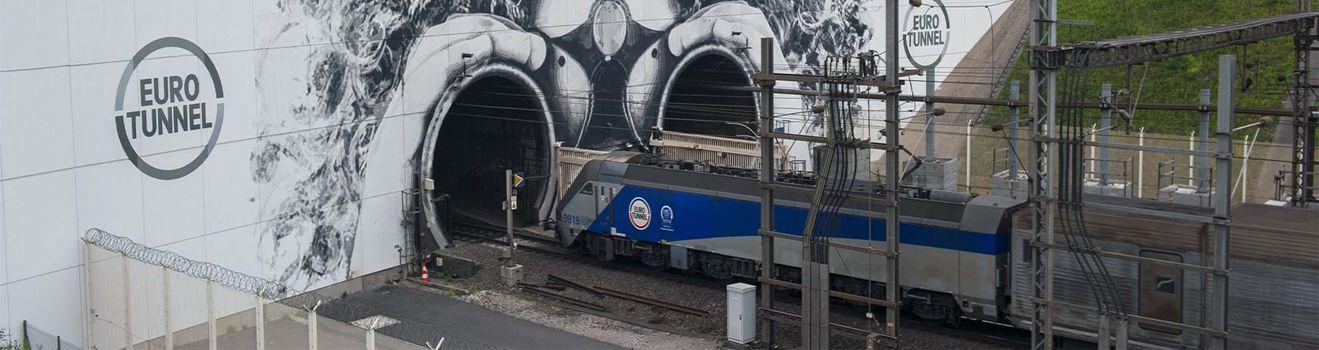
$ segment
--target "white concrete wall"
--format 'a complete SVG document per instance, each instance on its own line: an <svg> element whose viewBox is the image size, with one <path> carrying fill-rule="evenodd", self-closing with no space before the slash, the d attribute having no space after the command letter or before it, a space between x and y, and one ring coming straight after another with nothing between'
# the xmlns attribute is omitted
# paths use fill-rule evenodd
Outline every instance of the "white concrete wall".
<svg viewBox="0 0 1319 350"><path fill-rule="evenodd" d="M373 72L383 62L413 55L425 57L489 29L449 26L461 36L441 33L425 38L392 37L403 52L371 49L391 33L423 33L450 20L451 3L419 0L391 8L370 1L358 7L346 1L246 0L0 0L0 327L14 334L23 320L82 345L88 307L81 234L95 227L146 245L281 283L297 293L396 265L403 240L401 191L411 185L411 159L427 133L426 111L447 87L434 76L396 76L396 72ZM213 62L224 88L225 117L214 149L196 171L168 181L146 175L129 160L118 138L115 105L119 80L135 52L162 37L179 37L198 45ZM734 53L750 42L744 65L758 68L757 39L731 37L733 31L813 41L781 43L779 72L819 71L802 57L829 53L838 42L857 43L854 50L882 49L882 7L864 2L819 7L843 15L815 16L837 22L826 30L852 30L849 20L868 25L872 33L816 32L786 36L781 30L801 31L785 13L760 13L748 4L721 2L719 10L701 12L671 0L625 0L633 36L623 42L619 32L598 34L595 41L624 44L615 59L629 59L636 77L605 77L658 84L676 75L674 63L695 54L688 49L707 46ZM565 36L590 18L581 14L597 0L543 0L511 12L481 14L467 23L511 26L499 32L540 44L500 44L517 50L494 51L490 45L457 48L486 57L517 56L527 60L501 62L535 79L553 101L556 139L580 139L566 131L589 119L576 99L594 83L552 62L567 59L571 66L599 65L595 47ZM132 82L151 76L197 74L201 79L203 103L215 104L210 78L198 60L179 49L163 49L136 68L125 97L125 110L137 108ZM170 169L191 160L215 129L133 139L130 144L150 164ZM159 271L135 265L130 278L135 332L147 338L163 329ZM182 327L204 321L204 285L176 278L174 325ZM989 11L975 8L949 11L955 16L966 15L943 63L951 68L988 25ZM121 278L110 265L93 267L93 298L115 299ZM412 61L405 72L450 72L461 63ZM224 314L246 308L252 301L236 294L221 294L219 311ZM788 113L810 108L796 100L776 105ZM653 88L642 100L641 107L659 105ZM654 122L642 114L638 129ZM985 3L979 0L951 1L947 3ZM1006 5L990 9L997 15Z"/></svg>
<svg viewBox="0 0 1319 350"><path fill-rule="evenodd" d="M262 65L261 56L278 50L295 51L330 45L330 39L299 48L270 48L270 39L289 21L273 0L116 1L4 0L0 2L0 296L0 329L16 335L23 321L82 345L86 308L81 233L97 227L151 247L173 251L192 259L213 262L243 273L279 281L289 267L271 256L304 254L313 236L269 246L269 226L280 222L281 193L297 188L301 169L287 165L276 170L273 182L254 181L254 156L269 138L294 137L337 127L293 122L288 110L298 95L306 95L307 62L291 66ZM117 83L131 57L148 42L173 35L198 44L214 62L225 90L225 119L218 144L199 169L178 179L162 180L145 175L128 160L120 145L113 116ZM395 246L403 243L399 190L411 182L393 181L347 205L364 207L353 246L344 249L346 269L333 269L293 287L294 291L321 286L399 264ZM163 329L160 270L137 264L130 272L135 333L158 336ZM163 166L187 162L210 133L203 130L134 141L147 162ZM205 321L204 284L177 274L174 280L174 324L179 328ZM166 49L138 68L138 76L196 73L206 86L205 69L191 57L159 58L184 51ZM223 315L250 307L252 299L236 293L219 293L218 309ZM122 276L108 266L102 269L115 272L93 278L96 290L112 298ZM258 96L258 71L265 69L265 83L288 87L281 95Z"/></svg>

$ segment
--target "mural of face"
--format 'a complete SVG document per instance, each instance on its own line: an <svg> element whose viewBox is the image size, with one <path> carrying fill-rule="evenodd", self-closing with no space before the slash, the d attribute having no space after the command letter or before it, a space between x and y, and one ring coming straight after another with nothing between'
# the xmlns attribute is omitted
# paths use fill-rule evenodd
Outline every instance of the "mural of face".
<svg viewBox="0 0 1319 350"><path fill-rule="evenodd" d="M281 15L264 21L274 34L263 41L273 49L259 57L258 80L264 136L252 154L252 178L266 190L263 217L274 218L258 229L263 261L271 278L290 286L291 292L316 287L350 277L356 235L362 220L361 200L417 178L434 179L442 188L456 184L482 192L504 165L551 176L555 145L606 150L642 148L654 128L735 136L745 128L724 122L754 123L757 105L753 94L710 89L712 85L750 85L750 75L760 71L760 37L776 38L777 71L813 72L819 70L821 57L857 53L870 41L871 29L860 16L863 0L761 0L739 1L664 0L426 0L401 2L288 0L280 4ZM523 191L530 221L547 216L553 201L552 177ZM326 126L320 131L283 137L283 129L310 124ZM489 151L469 164L458 164L449 154ZM799 111L810 102L794 98L775 103L781 109ZM437 227L435 207L422 205L431 226ZM456 144L454 140L487 140L476 145ZM459 124L480 125L461 130Z"/></svg>

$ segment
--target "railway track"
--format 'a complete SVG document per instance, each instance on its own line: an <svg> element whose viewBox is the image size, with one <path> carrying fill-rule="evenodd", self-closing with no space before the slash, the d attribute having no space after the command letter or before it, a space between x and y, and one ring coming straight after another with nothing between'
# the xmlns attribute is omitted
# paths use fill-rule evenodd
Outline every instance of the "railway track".
<svg viewBox="0 0 1319 350"><path fill-rule="evenodd" d="M538 252L576 259L586 259L574 251L562 247L557 239L519 231L514 231L514 241L517 249L533 250ZM504 246L508 246L507 236L503 228L493 227L483 225L466 223L456 223L450 226L451 231L457 234L456 238L492 243Z"/></svg>
<svg viewBox="0 0 1319 350"><path fill-rule="evenodd" d="M556 239L528 232L514 231L514 237L518 250L525 250L548 255L565 260L623 272L639 274L672 282L722 290L727 281L717 281L704 276L674 273L659 273L647 267L623 262L602 263L593 258L563 247ZM928 324L913 316L903 315L903 328L911 328L934 334L1013 348L1026 347L1029 343L1029 335L1011 327L976 321L965 322L958 328ZM522 284L519 289L527 292L582 311L646 327L654 327L610 310L602 310L597 303L556 293L555 285L563 285L562 278L552 275L547 278L547 285ZM598 286L569 286L591 294L602 293L611 297L651 306L691 317L714 318L719 316L704 310L687 307L675 302L650 297L626 291ZM458 240L508 246L505 228L480 224L461 223L450 226ZM870 320L841 312L833 316L836 322L862 326ZM798 304L800 300L784 293L780 293L775 303ZM835 304L835 308L846 308L841 304Z"/></svg>

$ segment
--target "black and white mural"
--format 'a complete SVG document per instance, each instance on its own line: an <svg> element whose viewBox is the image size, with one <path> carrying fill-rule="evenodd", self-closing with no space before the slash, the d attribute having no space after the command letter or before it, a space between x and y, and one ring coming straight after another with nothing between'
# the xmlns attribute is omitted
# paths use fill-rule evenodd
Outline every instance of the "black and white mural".
<svg viewBox="0 0 1319 350"><path fill-rule="evenodd" d="M262 226L259 233L266 269L280 272L271 277L298 291L347 278L362 219L361 198L373 194L367 176L408 183L417 175L435 180L439 190L450 189L455 208L489 207L492 202L467 193L494 193L506 167L549 176L555 145L604 150L641 148L654 128L735 135L743 128L728 123L754 121L756 103L751 94L711 89L717 85L750 85L749 76L760 70L760 37L776 37L776 72L818 72L825 56L850 54L869 49L878 21L869 17L879 2L859 0L765 0L737 1L663 0L535 0L311 1L281 1L279 16L267 16L258 24L272 29L261 44L273 48L258 57L257 81L263 115L282 115L262 121L262 141L251 153L251 176L259 186L270 189L262 214L280 219ZM523 196L532 209L527 220L543 217L550 207L549 180ZM308 125L322 127L313 132L281 136L281 130ZM797 99L784 108L800 110L804 102ZM437 215L435 206L424 206L430 217ZM382 141L399 145L380 150Z"/></svg>
<svg viewBox="0 0 1319 350"><path fill-rule="evenodd" d="M159 305L163 273L88 273L81 236L95 228L140 244L280 283L291 295L400 265L411 232L442 230L441 218L502 222L503 171L514 170L531 179L518 195L515 225L532 227L547 218L554 201L558 147L642 151L657 130L745 137L751 134L759 104L745 88L761 69L761 38L773 37L775 72L820 73L826 58L882 49L883 0L292 0L92 2L45 0L3 2L0 20L0 239L0 329L12 330L25 319L59 336L83 334L88 309L121 305L116 282L133 281L130 305ZM997 0L959 0L958 32L942 65L953 65L987 25L1006 4ZM811 98L777 93L774 112L787 132L812 134ZM226 314L250 307L251 298L220 294L215 312ZM175 326L205 322L207 309L178 305ZM172 286L179 301L201 296L199 290L180 280ZM162 335L159 323L137 325L144 340ZM100 322L96 333L116 342L114 324ZM810 152L801 144L789 154L807 160ZM173 117L142 113L169 110ZM93 304L89 295L113 302ZM139 316L157 312L145 306Z"/></svg>

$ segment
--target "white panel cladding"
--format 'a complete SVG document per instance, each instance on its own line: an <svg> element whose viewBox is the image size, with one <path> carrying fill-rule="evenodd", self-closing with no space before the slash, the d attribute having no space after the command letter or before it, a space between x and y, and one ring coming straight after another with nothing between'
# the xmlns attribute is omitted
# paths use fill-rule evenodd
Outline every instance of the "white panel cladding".
<svg viewBox="0 0 1319 350"><path fill-rule="evenodd" d="M199 23L197 23L197 1L147 0L135 0L133 6L135 10L134 19L136 26L136 47L140 48L150 42L163 37L179 37L190 40L196 40Z"/></svg>
<svg viewBox="0 0 1319 350"><path fill-rule="evenodd" d="M223 231L234 230L248 232L246 236L232 236L237 242L246 244L249 251L257 238L253 232L253 223L258 222L258 186L251 179L250 156L257 142L252 140L217 143L214 151L194 176L202 176L204 184L204 231L207 235ZM237 270L246 273L258 273L260 270Z"/></svg>
<svg viewBox="0 0 1319 350"><path fill-rule="evenodd" d="M75 345L82 344L83 329L81 324L83 309L82 292L84 288L82 268L74 266L65 269L53 270L38 278L32 278L11 282L8 286L8 297L10 301L8 315L9 328L16 329L20 328L23 321L27 321L44 331L62 336Z"/></svg>
<svg viewBox="0 0 1319 350"><path fill-rule="evenodd" d="M254 140L258 138L262 120L258 112L257 73L256 60L259 53L252 51L241 51L209 55L222 77L223 81L225 108L224 122L218 142L224 143L238 141ZM213 49L205 46L200 46L208 51Z"/></svg>
<svg viewBox="0 0 1319 350"><path fill-rule="evenodd" d="M79 166L115 161L126 161L127 158L119 142L117 128L114 119L115 113L114 108L117 86L126 64L124 61L70 67L70 80L78 83L72 84L71 99L66 103L70 105L71 113L75 164ZM132 56L132 52L126 56L120 56L120 61ZM129 97L137 94L125 92Z"/></svg>
<svg viewBox="0 0 1319 350"><path fill-rule="evenodd" d="M5 162L5 179L70 168L74 162L72 123L69 100L70 94L70 69L66 67L6 72L0 73L0 84L5 92L0 98L0 132L0 152Z"/></svg>
<svg viewBox="0 0 1319 350"><path fill-rule="evenodd" d="M204 172L198 171L181 178L172 180L161 180L147 176L143 176L143 203L145 224L144 229L145 234L141 244L154 247L176 241L198 237L204 233ZM154 164L178 164L196 155L185 152L171 152L143 158L148 162ZM191 259L204 260L202 255L188 255L179 253Z"/></svg>
<svg viewBox="0 0 1319 350"><path fill-rule="evenodd" d="M7 252L6 236L7 238L5 207L5 193L3 184L3 180L0 180L0 253ZM8 257L7 253L2 257L0 257L0 289L9 282L8 271ZM3 295L0 295L0 311L3 311L7 302ZM0 156L0 179L4 178L3 163L3 156ZM0 313L0 323L4 322L6 313ZM0 324L0 329L5 329L5 324ZM0 126L0 135L3 134L2 126ZM0 89L0 95L3 95L4 91Z"/></svg>
<svg viewBox="0 0 1319 350"><path fill-rule="evenodd" d="M58 270L69 268L79 264L81 253L76 226L75 184L73 171L62 171L53 173L2 181L5 196L4 201L6 245L5 257L9 262L8 271L10 280L28 279Z"/></svg>
<svg viewBox="0 0 1319 350"><path fill-rule="evenodd" d="M447 38L431 37L373 52L378 36L399 28L423 32L449 13L419 23L407 9L349 5L327 0L311 8L298 1L256 0L85 0L0 0L0 180L0 265L0 280L39 275L23 283L32 286L71 285L47 297L53 303L33 303L31 290L16 291L16 285L0 285L0 327L10 327L34 313L58 316L80 306L77 284L81 245L76 237L95 226L151 246L285 283L296 291L340 281L347 277L374 272L398 263L395 247L403 242L401 190L410 187L410 158L420 141L436 89L428 89L401 108L404 115L384 115L387 105L426 83L442 84L448 79L422 74L407 83L391 82L390 73L371 71L379 66L412 73L451 73L461 49L427 67L416 62L398 67L386 65L426 42L443 43ZM147 43L163 37L180 37L198 44L214 61L225 88L225 120L219 143L199 170L175 180L159 180L145 176L125 159L112 119L116 82L131 56ZM208 132L170 134L137 144L149 163L167 168L190 160ZM206 311L194 301L205 296L204 284L185 278L175 278L175 326L202 323ZM204 72L196 60L175 48L160 51L134 74L138 78ZM134 268L133 282L143 286L132 298L146 316L159 314L159 278L146 268ZM41 319L42 328L70 338L81 338L78 317ZM309 252L313 241L338 236L335 255L317 256ZM247 300L220 292L221 314ZM557 74L530 66L552 67L557 61L527 62L526 66L539 76ZM555 49L570 67L583 65L565 47ZM161 327L158 323L135 320L135 328L151 334ZM692 42L727 44L723 39L705 35ZM652 21L641 23L665 32L673 24ZM648 6L632 20L659 17ZM325 264L309 268L296 262L318 259ZM792 101L783 99L779 105L793 112ZM366 121L384 117L379 129ZM113 287L95 291L113 297ZM452 26L452 31L471 31L470 27ZM318 212L318 217L298 216L304 212ZM780 256L790 262L795 252Z"/></svg>
<svg viewBox="0 0 1319 350"><path fill-rule="evenodd" d="M171 280L173 326L180 329L187 327L207 322L207 311L205 302L206 294L206 284L204 280L190 277L184 274L175 273ZM173 252L180 255L202 261L206 259L208 248L208 240L201 238L195 238L156 248Z"/></svg>
<svg viewBox="0 0 1319 350"><path fill-rule="evenodd" d="M196 43L213 54L219 52L246 50L254 47L256 32L253 27L254 19L254 0L196 0Z"/></svg>
<svg viewBox="0 0 1319 350"><path fill-rule="evenodd" d="M101 63L113 63L121 72L124 64L140 47L135 40L136 27L134 8L131 3L120 0L78 0L68 7L69 47L70 64L79 65ZM103 103L97 104L100 108L98 115L109 113L106 106L111 100L105 99ZM92 83L93 87L104 88L110 85ZM36 16L48 19L56 16ZM115 73L116 80L119 72ZM110 89L109 94L115 93Z"/></svg>
<svg viewBox="0 0 1319 350"><path fill-rule="evenodd" d="M377 123L376 139L373 143L367 166L363 196L370 197L388 192L397 192L411 186L413 179L412 173L408 167L408 163L412 157L415 144L410 149L404 143L407 133L416 131L406 129L405 117L394 117L366 123Z"/></svg>
<svg viewBox="0 0 1319 350"><path fill-rule="evenodd" d="M143 205L143 175L128 161L118 161L102 164L82 166L76 169L77 225L76 232L79 237L92 227L115 233L139 242L143 241L145 221L152 218L144 214L147 209Z"/></svg>
<svg viewBox="0 0 1319 350"><path fill-rule="evenodd" d="M18 330L16 326L10 326L16 324L8 320L10 314L9 310L9 297L8 292L9 288L6 281L0 284L0 330L3 330L7 334L18 334ZM0 262L4 261L0 258Z"/></svg>
<svg viewBox="0 0 1319 350"><path fill-rule="evenodd" d="M401 233L402 211L402 192L394 191L364 198L362 202L361 217L353 250L353 265L348 272L354 277L373 272L377 269L401 264L397 254L381 254L387 251L395 251L395 247L403 247L405 237Z"/></svg>
<svg viewBox="0 0 1319 350"><path fill-rule="evenodd" d="M4 46L6 34L5 25L6 22L4 14L4 4L0 2L0 70L6 69L6 56L5 51L7 51ZM0 317L0 321L4 321L4 317ZM3 325L0 325L0 329L5 329ZM0 303L4 302L0 299Z"/></svg>
<svg viewBox="0 0 1319 350"><path fill-rule="evenodd" d="M206 254L203 261L211 262L237 272L253 276L262 276L263 268L258 257L260 252L251 248L255 239L254 234L254 227L249 226L240 228L210 233L204 238ZM254 302L253 295L245 293L222 286L217 285L215 289L215 297L217 317L221 317L252 308Z"/></svg>
<svg viewBox="0 0 1319 350"><path fill-rule="evenodd" d="M62 66L69 63L68 40L68 28L66 12L67 0L13 0L0 2L0 24L4 24L0 29L9 40L0 41L0 71L19 69L34 69L48 67Z"/></svg>

